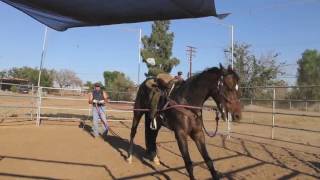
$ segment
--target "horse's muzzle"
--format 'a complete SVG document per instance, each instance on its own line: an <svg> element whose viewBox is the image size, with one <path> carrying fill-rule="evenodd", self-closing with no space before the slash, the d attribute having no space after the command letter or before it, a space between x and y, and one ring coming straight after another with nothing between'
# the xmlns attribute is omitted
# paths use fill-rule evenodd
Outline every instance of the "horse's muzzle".
<svg viewBox="0 0 320 180"><path fill-rule="evenodd" d="M241 114L237 113L233 113L232 115L232 119L235 121L239 121L241 118Z"/></svg>

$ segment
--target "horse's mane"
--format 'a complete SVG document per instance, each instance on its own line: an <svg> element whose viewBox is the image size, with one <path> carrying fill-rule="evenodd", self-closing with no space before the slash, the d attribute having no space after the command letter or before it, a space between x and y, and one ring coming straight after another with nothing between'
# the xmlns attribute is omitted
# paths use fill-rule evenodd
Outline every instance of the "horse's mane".
<svg viewBox="0 0 320 180"><path fill-rule="evenodd" d="M200 72L195 73L193 76L180 83L178 83L178 86L174 89L173 94L178 91L182 91L182 90L190 87L191 85L192 87L192 83L198 81L198 80L203 74L210 73L214 73L221 74L221 70L219 68L215 67L210 67L212 68L208 68Z"/></svg>
<svg viewBox="0 0 320 180"><path fill-rule="evenodd" d="M221 70L219 68L215 67L212 67L208 68L200 72L195 73L194 75L186 80L185 83L189 83L194 80L197 79L202 75L208 73L221 73Z"/></svg>
<svg viewBox="0 0 320 180"><path fill-rule="evenodd" d="M232 74L239 82L239 77L237 73L234 70L230 69L225 69L225 72L223 72L220 68L216 67L211 67L199 72L195 73L193 76L180 83L176 89L175 88L175 92L180 91L191 86L193 82L199 81L197 80L203 75L208 73L212 74L211 73L218 75L218 76L223 75Z"/></svg>
<svg viewBox="0 0 320 180"><path fill-rule="evenodd" d="M202 71L197 73L190 78L185 81L191 80L195 78L198 78L201 74L208 73L216 73L220 74L225 72L222 72L220 68L214 67L210 67L212 68L208 68ZM239 76L235 70L231 69L226 69L226 74L223 75L231 74L238 80L240 79Z"/></svg>

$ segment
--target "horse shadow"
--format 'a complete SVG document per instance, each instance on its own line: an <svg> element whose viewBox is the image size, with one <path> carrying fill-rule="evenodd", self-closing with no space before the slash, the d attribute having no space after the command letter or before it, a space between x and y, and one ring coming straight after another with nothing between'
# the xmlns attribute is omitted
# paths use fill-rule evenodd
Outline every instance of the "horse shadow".
<svg viewBox="0 0 320 180"><path fill-rule="evenodd" d="M126 154L130 144L128 140L123 138L116 133L116 132L111 129L109 129L109 131L108 136L102 136L105 142L112 146L114 149L118 151L121 156L125 159L127 158L127 154ZM146 152L146 151L142 146L135 144L134 147L134 156L140 160L141 162L145 162L146 159L150 159L149 158Z"/></svg>
<svg viewBox="0 0 320 180"><path fill-rule="evenodd" d="M101 135L101 137L104 141L110 145L125 159L127 158L127 154L126 153L129 147L129 142L128 140L123 138L110 128L107 136L103 135ZM151 159L150 158L147 154L145 149L141 146L136 144L134 146L134 153L133 155L141 161L144 162L146 158L147 159ZM79 127L80 128L81 128L91 136L94 138L96 137L93 134L92 126L89 125L82 122L80 122Z"/></svg>
<svg viewBox="0 0 320 180"><path fill-rule="evenodd" d="M123 138L113 130L110 128L107 136L101 134L101 138L121 155L121 156L126 162L127 156L127 152L130 144L128 140ZM150 155L146 152L145 148L137 144L134 144L133 151L133 156L137 159L143 164L158 173L153 173L149 175L156 177L154 178L159 178L155 175L160 175L165 179L169 180L170 178L168 175L163 172L157 170L157 169L151 159L152 159ZM92 128L90 125L83 123L79 124L79 128L81 128L91 136L95 138L93 134L92 133ZM165 164L160 163L163 165Z"/></svg>
<svg viewBox="0 0 320 180"><path fill-rule="evenodd" d="M78 126L80 128L81 128L93 138L95 138L94 134L93 133L92 127L84 122L82 120Z"/></svg>
<svg viewBox="0 0 320 180"><path fill-rule="evenodd" d="M116 150L117 150L124 160L126 160L128 156L126 154L129 147L129 141L121 137L115 132L111 129L110 128L109 133L113 135L103 136L105 137L103 137L105 141L106 142L110 145ZM164 178L169 180L170 178L168 175L163 172L158 171L156 167L154 166L150 155L148 155L145 149L139 145L135 144L133 148L133 156L137 158L140 162L154 171L158 173L157 174L162 175ZM150 175L155 177L158 178L156 175L156 174L150 174Z"/></svg>

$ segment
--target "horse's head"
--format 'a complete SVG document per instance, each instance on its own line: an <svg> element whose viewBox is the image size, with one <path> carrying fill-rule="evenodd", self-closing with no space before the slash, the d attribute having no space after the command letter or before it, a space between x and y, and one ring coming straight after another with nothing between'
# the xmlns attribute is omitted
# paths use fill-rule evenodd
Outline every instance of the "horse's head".
<svg viewBox="0 0 320 180"><path fill-rule="evenodd" d="M217 95L215 99L218 107L220 111L222 114L222 119L226 119L228 112L231 113L233 120L240 120L241 118L241 106L239 98L239 77L235 71L229 66L226 70L220 63L220 76L218 80L217 91L216 90Z"/></svg>

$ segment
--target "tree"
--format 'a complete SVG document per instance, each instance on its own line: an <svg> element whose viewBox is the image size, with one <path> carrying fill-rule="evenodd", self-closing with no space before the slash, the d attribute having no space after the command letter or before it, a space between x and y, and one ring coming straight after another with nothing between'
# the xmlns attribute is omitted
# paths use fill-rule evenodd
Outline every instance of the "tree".
<svg viewBox="0 0 320 180"><path fill-rule="evenodd" d="M74 71L66 69L61 69L63 70L55 71L54 72L54 78L55 82L59 85L60 88L71 87L75 87L83 85L81 80L76 74Z"/></svg>
<svg viewBox="0 0 320 180"><path fill-rule="evenodd" d="M3 71L0 71L0 78L3 78L7 76L7 72L5 70L1 70Z"/></svg>
<svg viewBox="0 0 320 180"><path fill-rule="evenodd" d="M86 84L85 82L84 86L89 88L90 90L93 89L94 84L90 81L86 81Z"/></svg>
<svg viewBox="0 0 320 180"><path fill-rule="evenodd" d="M117 71L105 71L103 75L104 75L105 85L106 89L112 92L108 92L111 99L124 100L132 100L132 92L134 91L135 87L133 82L127 77L126 77L124 73Z"/></svg>
<svg viewBox="0 0 320 180"><path fill-rule="evenodd" d="M279 54L277 53L272 53L262 54L259 58L250 51L251 45L244 43L235 43L234 48L234 67L236 71L240 77L240 86L243 87L266 86L278 85L279 84L284 84L285 82L277 79L278 75L285 74L281 70L282 63L277 63L277 58ZM243 89L242 97L250 97L254 96L259 98L272 95L265 89L255 89L254 91L251 89ZM226 52L231 52L230 49L224 51Z"/></svg>
<svg viewBox="0 0 320 180"><path fill-rule="evenodd" d="M7 75L9 77L26 79L29 80L32 84L37 85L38 81L39 70L35 68L27 67L25 67L27 66L19 68L15 67L8 70ZM53 70L43 69L41 75L40 85L46 87L51 87L53 84Z"/></svg>
<svg viewBox="0 0 320 180"><path fill-rule="evenodd" d="M170 21L155 21L152 25L152 32L149 38L147 35L142 38L143 48L141 53L143 61L147 65L148 69L148 73L145 73L146 77L155 76L160 73L170 73L173 67L177 66L180 62L178 58L172 57L172 49L173 45L174 33L169 31ZM147 58L154 58L156 63L154 66L147 63Z"/></svg>
<svg viewBox="0 0 320 180"><path fill-rule="evenodd" d="M303 52L302 57L298 60L297 65L298 63L297 76L297 85L300 86L316 85L320 85L320 53L316 50L308 50L308 49ZM306 99L320 99L320 89L318 88L299 88L298 91L298 97Z"/></svg>

